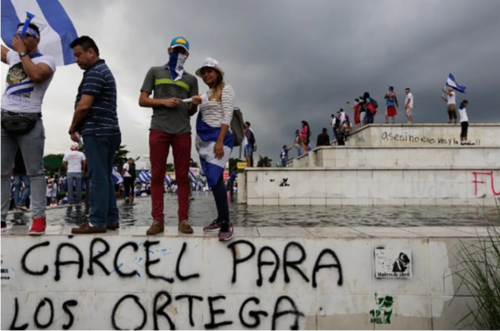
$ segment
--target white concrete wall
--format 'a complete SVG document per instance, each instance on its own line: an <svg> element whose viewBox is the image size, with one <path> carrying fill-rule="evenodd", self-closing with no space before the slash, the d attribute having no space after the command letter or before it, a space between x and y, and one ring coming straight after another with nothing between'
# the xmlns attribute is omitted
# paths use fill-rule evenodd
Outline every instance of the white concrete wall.
<svg viewBox="0 0 500 331"><path fill-rule="evenodd" d="M228 244L219 242L216 237L204 235L200 228L195 228L195 235L178 237L176 228L168 228L164 236L145 237L143 227L122 230L100 236L69 236L69 228L49 227L46 236L2 235L2 268L1 329L17 327L59 329L107 329L162 328L193 329L216 328L218 323L228 323L222 329L240 329L253 326L259 329L288 329L296 323L299 328L356 329L373 329L371 311L377 311L376 297L393 296L392 323L374 326L378 328L410 329L457 328L456 323L467 313L466 304L473 302L466 291L450 304L453 295L457 292L458 280L451 276L451 269L456 263L452 254L459 237L475 237L475 229L417 228L236 228L238 237ZM374 277L374 248L411 251L413 275L411 279L378 279ZM259 255L261 260L275 264L259 265ZM190 306L187 296L196 296ZM279 314L291 310L298 314Z"/></svg>
<svg viewBox="0 0 500 331"><path fill-rule="evenodd" d="M459 146L461 129L460 125L441 124L423 124L401 125L374 124L365 127L357 132L351 137L350 145L363 146L367 147L372 146L394 147L403 146ZM500 141L500 124L470 124L468 131L468 140L474 143L478 146L498 146Z"/></svg>
<svg viewBox="0 0 500 331"><path fill-rule="evenodd" d="M353 169L364 168L387 168L396 169L417 167L421 169L432 168L473 168L477 167L496 168L500 167L500 147L464 147L459 148L439 147L369 147L365 148L359 147L321 147L313 152L317 167ZM303 158L298 161L306 160L307 158Z"/></svg>
<svg viewBox="0 0 500 331"><path fill-rule="evenodd" d="M291 168L254 168L246 170L247 204L252 205L397 205L401 206L428 205L448 206L459 205L495 205L495 199L500 198L500 171L497 167L491 168L471 168L437 169L422 169L416 168L394 169L340 169L306 168L301 169Z"/></svg>

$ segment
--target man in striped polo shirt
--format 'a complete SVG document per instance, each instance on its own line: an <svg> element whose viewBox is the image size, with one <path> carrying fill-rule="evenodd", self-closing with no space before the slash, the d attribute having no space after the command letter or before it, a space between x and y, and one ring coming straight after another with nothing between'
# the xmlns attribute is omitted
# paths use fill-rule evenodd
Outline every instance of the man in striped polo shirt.
<svg viewBox="0 0 500 331"><path fill-rule="evenodd" d="M147 231L147 235L155 235L164 232L164 181L166 169L166 163L170 147L172 146L176 179L178 186L178 228L180 233L194 233L188 222L188 215L190 187L188 173L190 164L191 146L191 132L190 117L196 113L198 107L192 103L187 103L182 101L198 94L198 83L196 77L184 71L184 63L189 55L189 43L185 37L175 37L168 48L169 60L167 64L151 68L146 75L141 91L139 102L139 106L153 109L149 139L151 170L152 175L151 184L152 216L153 220L152 225ZM154 92L153 98L149 96Z"/></svg>
<svg viewBox="0 0 500 331"><path fill-rule="evenodd" d="M117 207L112 174L115 153L119 148L121 141L121 135L117 115L117 95L115 78L103 59L99 59L99 50L95 42L89 36L83 36L74 40L70 45L73 50L76 62L85 72L77 94L73 119L69 131L72 141L79 142L83 138L88 165L88 169L90 180L90 210L89 221L76 228L72 229L72 234L81 234L104 233L107 229L114 230L119 227L119 216Z"/></svg>

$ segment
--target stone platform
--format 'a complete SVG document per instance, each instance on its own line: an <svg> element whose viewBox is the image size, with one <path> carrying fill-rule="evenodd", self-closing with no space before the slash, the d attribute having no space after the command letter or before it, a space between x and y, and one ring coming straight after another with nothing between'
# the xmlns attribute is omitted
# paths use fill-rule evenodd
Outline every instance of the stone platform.
<svg viewBox="0 0 500 331"><path fill-rule="evenodd" d="M49 226L45 236L29 237L22 227L15 227L1 236L2 258L2 329L16 327L62 329L164 328L191 329L215 328L228 329L288 329L294 327L302 329L456 329L458 321L468 313L467 305L474 305L474 300L467 291L459 287L459 279L452 273L458 262L455 255L460 241L475 242L488 235L485 227L314 227L237 227L235 239L221 244L214 233L203 234L201 227L195 227L194 235L178 235L176 227L167 227L164 235L144 237L145 227L131 227L99 235L70 236L70 226Z"/></svg>

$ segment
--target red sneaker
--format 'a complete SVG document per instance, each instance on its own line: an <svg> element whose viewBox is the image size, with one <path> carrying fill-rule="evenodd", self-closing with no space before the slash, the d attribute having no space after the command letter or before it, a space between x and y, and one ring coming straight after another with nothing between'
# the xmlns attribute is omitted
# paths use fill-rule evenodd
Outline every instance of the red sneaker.
<svg viewBox="0 0 500 331"><path fill-rule="evenodd" d="M34 218L33 221L32 225L29 231L29 235L41 235L45 233L46 225L46 218L44 217L37 217L39 218Z"/></svg>

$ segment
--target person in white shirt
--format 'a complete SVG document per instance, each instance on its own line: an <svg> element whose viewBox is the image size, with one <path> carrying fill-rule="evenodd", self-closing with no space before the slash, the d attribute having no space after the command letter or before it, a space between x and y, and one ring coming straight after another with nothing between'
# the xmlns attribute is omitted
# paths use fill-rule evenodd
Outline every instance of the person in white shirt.
<svg viewBox="0 0 500 331"><path fill-rule="evenodd" d="M461 145L470 145L471 143L467 141L468 128L469 124L468 119L466 108L468 104L468 100L463 100L460 105L459 108L460 119L461 129L460 140L461 138Z"/></svg>
<svg viewBox="0 0 500 331"><path fill-rule="evenodd" d="M451 124L453 119L455 125L456 124L457 124L456 101L455 93L453 89L453 88L449 87L447 91L443 89L441 91L447 95L447 110L449 118L449 122L447 123Z"/></svg>
<svg viewBox="0 0 500 331"><path fill-rule="evenodd" d="M63 158L63 166L67 172L68 199L68 204L81 204L82 187L82 183L83 173L85 172L86 164L86 158L84 153L80 152L77 145L73 145L70 147L71 151L70 152L66 152ZM73 195L73 191L74 181L76 184L76 201L74 200Z"/></svg>
<svg viewBox="0 0 500 331"><path fill-rule="evenodd" d="M10 195L10 175L13 167L16 151L20 147L26 166L26 171L31 183L31 199L33 223L29 231L29 235L40 235L46 232L46 217L45 186L43 160L45 137L44 127L41 116L43 99L53 77L56 67L54 57L38 53L38 45L40 41L40 31L37 25L29 24L23 36L21 38L24 22L17 25L17 32L12 43L12 51L1 44L1 61L9 66L6 79L5 90L1 100L1 198L2 202L1 215L1 223L2 231L6 229L6 217L9 206L8 202Z"/></svg>
<svg viewBox="0 0 500 331"><path fill-rule="evenodd" d="M408 119L408 124L412 124L413 120L412 112L414 103L414 99L412 94L410 90L410 88L406 88L405 91L406 95L405 102L405 112L406 116Z"/></svg>
<svg viewBox="0 0 500 331"><path fill-rule="evenodd" d="M124 159L125 161L122 168L122 174L124 181L125 201L127 204L130 200L130 202L133 203L134 196L133 191L133 187L135 174L132 174L132 172L135 172L135 166L133 167L131 166L133 162L133 161L132 157L128 159Z"/></svg>

